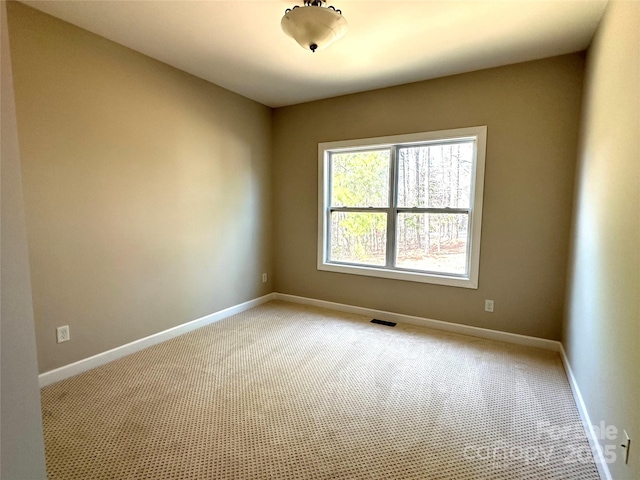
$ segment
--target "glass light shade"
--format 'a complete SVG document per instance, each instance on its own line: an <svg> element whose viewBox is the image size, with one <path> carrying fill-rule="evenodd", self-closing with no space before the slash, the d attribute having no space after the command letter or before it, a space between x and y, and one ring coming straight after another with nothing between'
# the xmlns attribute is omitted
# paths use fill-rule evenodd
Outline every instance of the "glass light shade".
<svg viewBox="0 0 640 480"><path fill-rule="evenodd" d="M330 8L315 6L304 6L295 8L285 13L281 21L281 26L284 32L298 43L301 47L314 51L323 49L346 34L347 22L341 14Z"/></svg>

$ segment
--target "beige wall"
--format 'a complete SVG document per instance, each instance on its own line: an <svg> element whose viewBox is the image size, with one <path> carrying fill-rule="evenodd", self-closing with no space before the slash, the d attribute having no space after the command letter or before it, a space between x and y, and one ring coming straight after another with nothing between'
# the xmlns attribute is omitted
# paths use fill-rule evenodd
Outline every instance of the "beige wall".
<svg viewBox="0 0 640 480"><path fill-rule="evenodd" d="M583 55L574 54L288 107L274 110L274 199L276 291L552 339L559 339L565 287L569 230L583 70ZM322 142L455 128L488 125L479 289L475 290L316 271L317 217L317 143ZM484 299L495 299L495 313L484 313Z"/></svg>
<svg viewBox="0 0 640 480"><path fill-rule="evenodd" d="M8 9L15 82L19 142L22 152L27 229L40 371L47 371L271 292L271 283L261 283L261 272L271 273L270 216L271 112L268 108L13 1ZM55 327L69 324L72 341L57 345L55 339Z"/></svg>
<svg viewBox="0 0 640 480"><path fill-rule="evenodd" d="M0 293L0 393L0 476L3 480L46 479L43 435L41 421L40 397L37 376L37 363L24 211L19 150L18 145L14 98L6 19L6 4L3 0L0 4L1 29L1 94L0 163L1 181L1 223L0 254L1 258Z"/></svg>
<svg viewBox="0 0 640 480"><path fill-rule="evenodd" d="M593 423L597 425L602 421L628 431L633 441L628 466L620 459L623 450L616 448L619 459L609 467L615 479L640 479L640 260L640 94L640 2L612 2L608 7L588 55L576 190L576 198L566 318L563 334L563 342ZM602 441L603 445L623 442Z"/></svg>

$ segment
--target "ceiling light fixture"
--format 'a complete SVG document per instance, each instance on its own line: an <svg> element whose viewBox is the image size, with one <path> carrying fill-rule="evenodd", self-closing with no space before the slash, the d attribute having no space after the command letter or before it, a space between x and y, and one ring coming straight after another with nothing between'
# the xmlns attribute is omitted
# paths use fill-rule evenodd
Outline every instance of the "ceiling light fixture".
<svg viewBox="0 0 640 480"><path fill-rule="evenodd" d="M347 23L341 12L332 6L325 6L326 0L304 0L304 6L296 6L286 10L281 22L283 31L305 49L309 49L313 52L323 49L343 37L346 32Z"/></svg>

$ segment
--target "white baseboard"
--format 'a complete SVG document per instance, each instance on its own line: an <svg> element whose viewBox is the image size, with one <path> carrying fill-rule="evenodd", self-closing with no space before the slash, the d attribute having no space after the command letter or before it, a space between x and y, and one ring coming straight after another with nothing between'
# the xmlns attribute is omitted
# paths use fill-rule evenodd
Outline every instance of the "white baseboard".
<svg viewBox="0 0 640 480"><path fill-rule="evenodd" d="M244 311L274 299L324 308L378 318L384 320L415 325L462 334L551 350L559 351L560 346L559 342L533 337L435 320L355 306L279 293L271 293L258 298L211 314L206 316L129 343L44 373L39 375L39 383L41 388L105 364L141 350Z"/></svg>
<svg viewBox="0 0 640 480"><path fill-rule="evenodd" d="M594 452L595 460L599 475L602 480L613 480L607 464L605 460L603 452L589 415L580 390L563 346L560 343L560 354L576 404L585 428L592 452Z"/></svg>
<svg viewBox="0 0 640 480"><path fill-rule="evenodd" d="M65 379L118 359L125 356L165 341L239 313L243 312L274 299L276 294L272 293L219 311L203 317L140 339L101 353L44 373L39 375L39 383L41 388L48 385Z"/></svg>
<svg viewBox="0 0 640 480"><path fill-rule="evenodd" d="M280 293L274 293L276 299L289 302L313 306L371 317L387 321L408 324L488 339L503 341L509 343L540 348L553 351L559 351L561 344L557 341L517 334L482 328L402 314L343 304Z"/></svg>

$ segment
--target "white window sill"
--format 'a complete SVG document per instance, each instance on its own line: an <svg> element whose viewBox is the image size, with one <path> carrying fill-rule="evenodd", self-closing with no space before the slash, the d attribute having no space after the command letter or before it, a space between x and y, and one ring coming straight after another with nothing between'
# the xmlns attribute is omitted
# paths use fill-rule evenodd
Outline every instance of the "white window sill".
<svg viewBox="0 0 640 480"><path fill-rule="evenodd" d="M476 289L478 288L478 283L477 278L459 277L450 276L389 269L357 265L350 265L320 262L317 266L318 270L339 273L368 276L391 279L448 286Z"/></svg>

